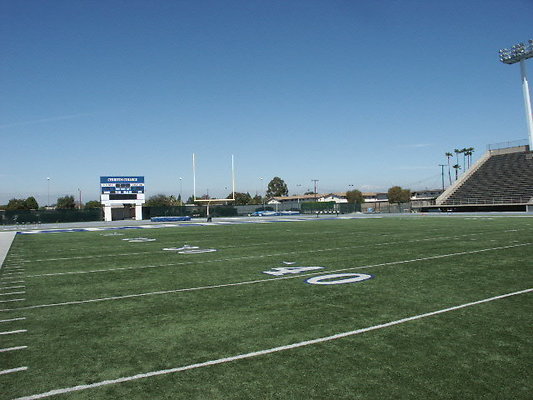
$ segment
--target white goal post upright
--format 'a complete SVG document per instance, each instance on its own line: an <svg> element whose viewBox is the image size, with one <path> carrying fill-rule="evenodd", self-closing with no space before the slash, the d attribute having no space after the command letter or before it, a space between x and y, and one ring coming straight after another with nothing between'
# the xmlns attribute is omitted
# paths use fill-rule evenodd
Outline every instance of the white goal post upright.
<svg viewBox="0 0 533 400"><path fill-rule="evenodd" d="M232 198L228 198L224 199L220 198L200 199L197 199L196 194L196 157L194 152L192 155L193 177L193 198L195 202L205 202L207 206L207 216L210 217L210 203L223 203L228 202L235 201L235 172L234 159L234 155L231 156L231 166L232 172L231 170L232 188Z"/></svg>
<svg viewBox="0 0 533 400"><path fill-rule="evenodd" d="M235 200L235 177L234 160L234 155L231 156L232 168L232 199Z"/></svg>
<svg viewBox="0 0 533 400"><path fill-rule="evenodd" d="M192 153L192 159L193 177L193 199L196 200L196 177L195 170L196 172L195 163L195 153Z"/></svg>

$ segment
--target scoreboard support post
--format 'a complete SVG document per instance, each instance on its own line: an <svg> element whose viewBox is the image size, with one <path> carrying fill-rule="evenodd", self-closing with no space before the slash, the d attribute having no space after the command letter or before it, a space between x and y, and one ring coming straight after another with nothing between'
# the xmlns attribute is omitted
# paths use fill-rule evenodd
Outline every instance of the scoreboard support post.
<svg viewBox="0 0 533 400"><path fill-rule="evenodd" d="M104 205L104 221L112 221L112 216L111 205Z"/></svg>

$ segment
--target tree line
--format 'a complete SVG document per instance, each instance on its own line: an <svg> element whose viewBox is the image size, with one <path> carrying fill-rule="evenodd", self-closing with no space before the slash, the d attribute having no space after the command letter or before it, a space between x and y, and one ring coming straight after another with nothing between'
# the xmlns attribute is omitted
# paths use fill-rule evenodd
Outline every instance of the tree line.
<svg viewBox="0 0 533 400"><path fill-rule="evenodd" d="M47 209L43 206L40 206L34 197L32 196L25 199L18 199L16 198L10 199L7 205L0 205L0 210L32 210ZM88 209L101 207L101 203L98 201L90 201L86 203L80 207L80 204L77 204L73 196L69 195L57 198L56 204L50 207L57 209L69 209L71 210L79 208L83 208Z"/></svg>
<svg viewBox="0 0 533 400"><path fill-rule="evenodd" d="M239 192L231 193L225 198L230 199L236 199L230 204L239 205L256 205L265 204L270 198L288 196L288 187L284 180L279 177L274 177L269 183L264 198L258 194L251 196L250 193ZM164 194L156 194L148 199L144 205L148 207L163 207L182 206L186 204L194 204L197 202L191 195L184 204L179 194L178 197L172 195L168 196ZM57 199L57 201L53 208L58 209L68 209L72 210L78 208L90 209L103 207L99 201L90 201L82 205L76 203L73 195L67 195ZM40 207L35 198L31 196L26 199L11 199L6 206L0 206L0 209L9 210L34 210L43 209L46 207ZM410 200L411 192L409 189L403 189L397 185L388 189L388 197L389 203L405 203ZM349 203L363 204L365 200L361 191L355 189L346 192L346 198ZM198 199L205 200L211 198L206 193Z"/></svg>

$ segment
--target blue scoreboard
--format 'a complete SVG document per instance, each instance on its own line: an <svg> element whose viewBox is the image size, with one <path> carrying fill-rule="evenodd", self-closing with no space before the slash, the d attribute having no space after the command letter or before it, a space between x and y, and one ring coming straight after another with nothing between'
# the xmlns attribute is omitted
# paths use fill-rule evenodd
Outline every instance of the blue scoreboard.
<svg viewBox="0 0 533 400"><path fill-rule="evenodd" d="M102 176L100 179L101 195L106 197L106 200L144 200L144 176Z"/></svg>

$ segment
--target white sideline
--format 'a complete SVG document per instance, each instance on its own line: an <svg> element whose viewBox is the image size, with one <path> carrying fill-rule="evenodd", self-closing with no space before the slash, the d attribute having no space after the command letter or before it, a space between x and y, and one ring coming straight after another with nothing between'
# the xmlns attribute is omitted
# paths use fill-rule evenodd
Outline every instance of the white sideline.
<svg viewBox="0 0 533 400"><path fill-rule="evenodd" d="M16 234L16 232L0 232L0 271L2 268L2 266L13 241L14 241Z"/></svg>
<svg viewBox="0 0 533 400"><path fill-rule="evenodd" d="M144 373L126 377L98 382L90 384L79 385L69 388L57 389L42 393L18 398L13 400L36 400L62 394L89 389L146 378L174 373L215 365L246 359L279 352L330 341L352 336L371 331L389 327L416 320L460 309L508 297L527 293L533 291L533 288L522 290L456 306L401 319L369 327L341 333L329 336L272 348L238 355L174 368Z"/></svg>
<svg viewBox="0 0 533 400"><path fill-rule="evenodd" d="M325 271L282 277L263 279L215 285L186 288L152 292L101 298L47 304L35 305L6 309L0 309L0 312L35 309L48 307L83 304L98 302L127 299L155 295L159 295L194 291L246 285L282 280L302 278L308 276L321 275ZM328 273L333 273L352 270L373 268L383 266L397 265L444 258L456 256L475 254L489 251L513 248L531 245L533 243L522 243L518 244L463 252L452 253L441 255L418 258L408 260L396 261L356 267L350 267L328 271Z"/></svg>

